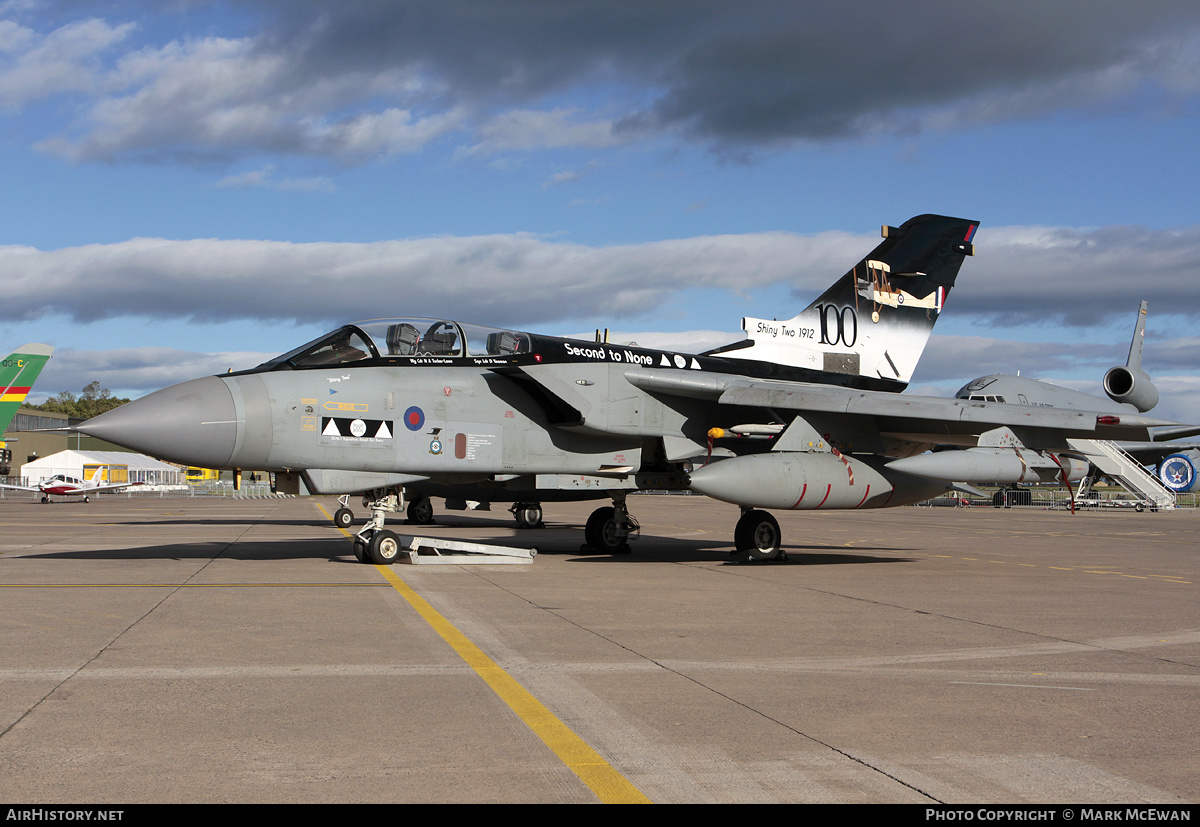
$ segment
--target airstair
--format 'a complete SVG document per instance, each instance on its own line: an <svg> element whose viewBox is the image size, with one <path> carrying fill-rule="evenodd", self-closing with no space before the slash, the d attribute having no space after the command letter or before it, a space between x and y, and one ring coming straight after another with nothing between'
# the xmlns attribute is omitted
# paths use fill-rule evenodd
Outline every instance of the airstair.
<svg viewBox="0 0 1200 827"><path fill-rule="evenodd" d="M1125 488L1141 497L1154 510L1170 510L1176 508L1176 498L1173 492L1166 488L1157 477L1146 471L1143 465L1113 442L1108 440L1068 439L1070 446L1084 455L1102 473L1120 481Z"/></svg>

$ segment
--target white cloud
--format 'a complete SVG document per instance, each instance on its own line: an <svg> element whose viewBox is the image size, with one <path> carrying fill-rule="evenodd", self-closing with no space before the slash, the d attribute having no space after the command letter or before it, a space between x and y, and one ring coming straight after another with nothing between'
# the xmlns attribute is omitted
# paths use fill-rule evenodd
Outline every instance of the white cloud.
<svg viewBox="0 0 1200 827"><path fill-rule="evenodd" d="M276 165L269 165L260 169L226 177L217 181L213 186L217 188L235 189L264 188L282 191L327 193L336 190L332 180L326 177L295 178L291 177L279 178L275 176L277 169Z"/></svg>
<svg viewBox="0 0 1200 827"><path fill-rule="evenodd" d="M331 125L310 125L310 135L307 141L317 152L340 158L367 158L386 155L417 153L433 140L464 125L465 113L458 109L422 118L414 116L411 111L391 108L379 113L365 113Z"/></svg>
<svg viewBox="0 0 1200 827"><path fill-rule="evenodd" d="M166 347L148 346L108 350L57 349L30 395L30 403L37 404L63 390L78 394L89 382L98 381L117 396L138 396L153 390L198 377L251 368L276 355L245 351L205 353Z"/></svg>
<svg viewBox="0 0 1200 827"><path fill-rule="evenodd" d="M616 318L650 313L676 291L704 286L738 291L777 282L826 284L864 250L863 240L838 232L806 237L781 233L705 237L600 248L543 239L525 234L420 239L366 243L313 243L204 239L182 241L143 239L42 252L28 247L0 247L0 266L8 275L0 318L23 319L58 312L86 321L133 314L161 318L334 320L380 315L379 297L395 297L396 313L437 315L454 306L456 316L505 326L604 314Z"/></svg>
<svg viewBox="0 0 1200 827"><path fill-rule="evenodd" d="M370 102L378 97L406 99L421 85L414 75L390 68L369 75L349 69L301 83L295 55L263 48L255 38L211 38L172 42L160 48L145 48L122 56L97 84L111 92L93 99L71 132L39 142L39 149L77 161L113 161L129 157L190 156L227 157L261 153L312 154L349 162L389 154L417 152L433 139L462 125L463 113L455 109L423 116L407 108L387 107L372 111Z"/></svg>
<svg viewBox="0 0 1200 827"><path fill-rule="evenodd" d="M151 40L157 32L188 15L152 4L125 6L148 20L141 43L131 43L136 25L89 18L44 33L9 21L0 23L0 106L17 107L48 96L72 94L73 121L50 128L39 144L44 150L78 161L238 158L269 152L324 155L342 163L422 150L447 132L462 132L465 157L569 148L611 148L657 136L714 143L728 153L794 142L965 128L1066 110L1128 108L1170 114L1200 91L1200 23L1193 3L1173 2L1135 6L1115 0L1095 0L1087 17L1020 0L993 6L922 0L917 11L898 17L880 0L816 9L808 3L764 2L746 10L725 4L562 3L553 14L530 14L520 5L448 0L432 3L259 3L250 34ZM568 95L587 107L561 105Z"/></svg>
<svg viewBox="0 0 1200 827"><path fill-rule="evenodd" d="M593 171L601 166L601 162L593 160L575 169L562 171L554 174L541 185L543 189L574 183L581 180L587 176Z"/></svg>
<svg viewBox="0 0 1200 827"><path fill-rule="evenodd" d="M876 239L840 232L801 235L777 232L708 236L597 248L524 234L428 238L361 243L141 239L44 251L26 247L0 247L0 265L6 274L6 294L0 318L21 319L58 311L84 321L133 314L164 318L329 320L361 317L377 296L394 296L406 313L436 316L452 305L460 317L507 326L600 315L615 319L650 315L676 293L701 287L739 294L769 285L787 285L795 291L798 310L873 247ZM1151 314L1200 315L1200 294L1193 289L1200 266L1200 228L1153 231L1138 229L999 228L977 238L977 256L966 261L947 306L957 319L1092 323L1115 315L1133 314L1141 299L1151 300ZM227 186L271 185L271 168L227 178Z"/></svg>
<svg viewBox="0 0 1200 827"><path fill-rule="evenodd" d="M136 27L132 24L111 25L97 18L68 23L44 36L10 21L0 21L0 107L18 107L48 96L62 93L98 91L104 84L103 73L99 60L100 54L126 39Z"/></svg>
<svg viewBox="0 0 1200 827"><path fill-rule="evenodd" d="M1091 324L1113 313L1133 313L1142 299L1151 302L1151 312L1200 314L1200 294L1190 288L1200 276L1200 226L1158 230L1134 227L1079 228L1019 227L982 228L976 238L976 255L963 266L970 279L970 289L957 288L951 300L955 314L966 313L1018 325L1034 319L1061 320L1074 325Z"/></svg>
<svg viewBox="0 0 1200 827"><path fill-rule="evenodd" d="M604 120L578 121L579 109L557 109L547 111L531 110L511 110L495 116L479 128L478 133L481 140L466 152L470 155L488 155L513 151L525 151L571 147L599 148L628 143L641 136L631 132L619 133L615 130L613 122Z"/></svg>

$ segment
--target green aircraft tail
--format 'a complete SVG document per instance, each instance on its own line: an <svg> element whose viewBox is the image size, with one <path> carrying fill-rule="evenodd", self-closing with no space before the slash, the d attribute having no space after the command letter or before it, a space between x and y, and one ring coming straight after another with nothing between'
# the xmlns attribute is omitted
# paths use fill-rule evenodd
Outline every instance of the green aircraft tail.
<svg viewBox="0 0 1200 827"><path fill-rule="evenodd" d="M46 344L30 343L19 348L0 362L0 435L7 429L17 410L24 402L26 397L47 361L51 358L54 348Z"/></svg>

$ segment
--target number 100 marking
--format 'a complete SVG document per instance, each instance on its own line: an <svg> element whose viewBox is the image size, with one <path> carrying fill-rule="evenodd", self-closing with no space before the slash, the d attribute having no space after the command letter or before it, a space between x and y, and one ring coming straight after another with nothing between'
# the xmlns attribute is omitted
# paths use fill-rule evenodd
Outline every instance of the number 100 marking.
<svg viewBox="0 0 1200 827"><path fill-rule="evenodd" d="M843 345L847 347L853 347L857 340L857 319L855 311L852 307L839 308L833 305L817 305L820 322L821 338L819 343L830 345Z"/></svg>

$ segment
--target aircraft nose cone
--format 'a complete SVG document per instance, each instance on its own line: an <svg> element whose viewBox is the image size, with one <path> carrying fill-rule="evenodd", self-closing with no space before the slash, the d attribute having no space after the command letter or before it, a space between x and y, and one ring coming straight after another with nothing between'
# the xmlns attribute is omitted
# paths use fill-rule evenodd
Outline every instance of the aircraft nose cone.
<svg viewBox="0 0 1200 827"><path fill-rule="evenodd" d="M78 428L82 433L112 442L157 458L199 467L216 468L227 467L235 447L237 436L236 412L232 395L226 383L216 376L181 383L155 392L84 422Z"/></svg>

